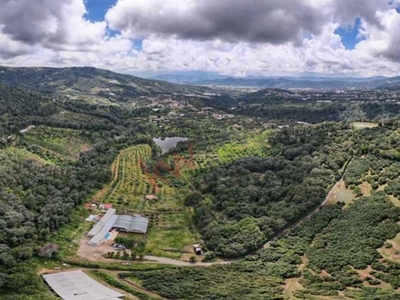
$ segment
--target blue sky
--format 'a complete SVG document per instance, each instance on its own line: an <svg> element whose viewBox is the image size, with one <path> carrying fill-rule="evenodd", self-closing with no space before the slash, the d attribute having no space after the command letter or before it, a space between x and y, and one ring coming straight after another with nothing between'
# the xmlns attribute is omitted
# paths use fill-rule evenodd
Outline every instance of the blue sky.
<svg viewBox="0 0 400 300"><path fill-rule="evenodd" d="M353 26L343 27L338 28L335 32L336 34L340 35L343 44L346 48L347 49L351 50L355 48L356 44L366 38L364 38L359 36L359 31L362 24L361 23L361 19L357 18L354 23Z"/></svg>
<svg viewBox="0 0 400 300"><path fill-rule="evenodd" d="M117 0L85 0L86 10L87 8L88 13L86 17L88 20L93 21L103 21L106 13L109 8L117 3Z"/></svg>

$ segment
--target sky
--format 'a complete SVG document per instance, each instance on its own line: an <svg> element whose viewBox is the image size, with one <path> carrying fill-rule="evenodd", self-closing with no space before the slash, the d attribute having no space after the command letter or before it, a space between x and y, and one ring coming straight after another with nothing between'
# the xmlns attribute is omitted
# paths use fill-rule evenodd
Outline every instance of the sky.
<svg viewBox="0 0 400 300"><path fill-rule="evenodd" d="M0 0L0 65L13 66L47 66L51 67L92 66L129 74L152 75L179 72L210 72L228 76L300 76L304 75L368 77L373 76L400 76L400 0L178 0Z"/></svg>

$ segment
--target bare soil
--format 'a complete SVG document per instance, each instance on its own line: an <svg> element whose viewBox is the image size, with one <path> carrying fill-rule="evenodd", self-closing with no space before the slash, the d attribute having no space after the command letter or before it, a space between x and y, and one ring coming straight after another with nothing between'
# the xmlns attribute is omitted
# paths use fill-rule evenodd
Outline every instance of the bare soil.
<svg viewBox="0 0 400 300"><path fill-rule="evenodd" d="M371 184L367 182L363 182L360 186L361 191L363 195L364 196L371 196L372 188Z"/></svg>
<svg viewBox="0 0 400 300"><path fill-rule="evenodd" d="M334 185L327 195L323 205L330 205L335 204L338 200L338 196L343 189L346 189L346 185L344 181L345 180L340 180Z"/></svg>
<svg viewBox="0 0 400 300"><path fill-rule="evenodd" d="M109 263L116 262L120 263L125 261L122 260L108 259L103 256L107 253L115 251L111 245L114 243L110 240L98 246L92 246L88 245L89 238L84 235L80 241L78 252L77 250L77 255L81 258L88 261L93 261ZM152 256L145 256L143 261L135 261L135 263L152 263L165 264L177 266L210 266L218 264L222 265L224 264L228 264L238 261L236 260L219 260L215 262L206 263L199 261L195 263L191 263L188 261L184 261L162 257Z"/></svg>
<svg viewBox="0 0 400 300"><path fill-rule="evenodd" d="M80 151L80 153L84 153L88 152L93 149L93 147L89 145L86 145L82 147Z"/></svg>
<svg viewBox="0 0 400 300"><path fill-rule="evenodd" d="M108 259L105 259L104 256L106 253L114 251L113 247L111 246L113 242L113 239L111 239L102 244L98 246L92 246L88 245L90 238L83 236L80 242L77 254L79 257L85 260L92 261L110 262L112 260Z"/></svg>

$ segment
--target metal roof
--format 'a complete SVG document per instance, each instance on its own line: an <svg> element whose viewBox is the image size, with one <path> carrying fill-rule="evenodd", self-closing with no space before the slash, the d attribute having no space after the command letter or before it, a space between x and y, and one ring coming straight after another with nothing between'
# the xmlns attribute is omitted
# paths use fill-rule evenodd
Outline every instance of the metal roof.
<svg viewBox="0 0 400 300"><path fill-rule="evenodd" d="M42 275L44 279L53 290L64 300L119 300L124 295L106 287L79 270L80 271L72 271L53 274Z"/></svg>
<svg viewBox="0 0 400 300"><path fill-rule="evenodd" d="M118 215L113 215L111 217L100 231L99 233L98 233L93 237L91 239L88 243L93 246L97 246L101 244L106 235L112 228L118 217Z"/></svg>
<svg viewBox="0 0 400 300"><path fill-rule="evenodd" d="M146 233L149 221L149 219L138 215L131 216L127 215L120 215L113 226L113 228L123 229L124 230L130 232Z"/></svg>
<svg viewBox="0 0 400 300"><path fill-rule="evenodd" d="M97 235L103 228L107 223L113 215L115 215L116 210L114 209L109 209L99 222L92 228L87 235L89 237L93 237Z"/></svg>

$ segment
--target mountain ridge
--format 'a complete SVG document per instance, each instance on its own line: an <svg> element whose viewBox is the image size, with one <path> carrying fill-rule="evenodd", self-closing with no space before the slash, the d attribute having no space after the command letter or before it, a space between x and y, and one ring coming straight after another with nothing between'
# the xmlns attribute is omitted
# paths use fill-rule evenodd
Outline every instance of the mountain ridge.
<svg viewBox="0 0 400 300"><path fill-rule="evenodd" d="M8 67L0 66L0 83L16 86L47 93L56 93L71 96L76 96L89 95L117 101L124 101L125 98L134 98L138 97L162 94L187 93L200 92L208 88L191 86L184 84L172 83L164 81L159 81L141 78L136 76L117 73L107 70L88 67L53 68L45 67Z"/></svg>

